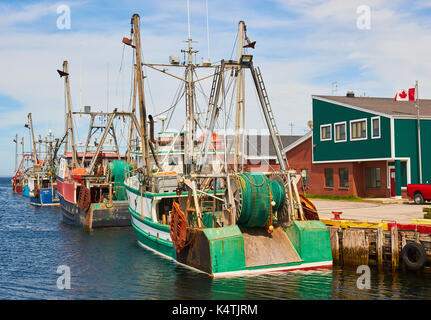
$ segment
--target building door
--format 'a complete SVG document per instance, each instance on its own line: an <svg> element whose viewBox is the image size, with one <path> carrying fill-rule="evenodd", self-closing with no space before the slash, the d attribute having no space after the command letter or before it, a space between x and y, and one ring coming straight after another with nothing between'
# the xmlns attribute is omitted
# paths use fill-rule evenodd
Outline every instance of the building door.
<svg viewBox="0 0 431 320"><path fill-rule="evenodd" d="M395 181L395 168L390 168L390 191L391 197L395 197L396 196Z"/></svg>

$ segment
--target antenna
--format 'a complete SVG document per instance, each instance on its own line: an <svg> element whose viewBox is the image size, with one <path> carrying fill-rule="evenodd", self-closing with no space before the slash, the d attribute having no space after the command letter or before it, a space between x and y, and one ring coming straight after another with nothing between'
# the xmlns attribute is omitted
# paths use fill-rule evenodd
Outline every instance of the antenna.
<svg viewBox="0 0 431 320"><path fill-rule="evenodd" d="M207 32L207 38L208 54L208 62L210 62L210 47L209 30L209 22L208 5L208 0L205 0L206 8L206 16Z"/></svg>
<svg viewBox="0 0 431 320"><path fill-rule="evenodd" d="M191 37L190 22L190 9L189 0L187 0L187 7L188 23L188 38L190 41Z"/></svg>
<svg viewBox="0 0 431 320"><path fill-rule="evenodd" d="M109 108L109 61L107 64L107 101L106 112L108 112Z"/></svg>

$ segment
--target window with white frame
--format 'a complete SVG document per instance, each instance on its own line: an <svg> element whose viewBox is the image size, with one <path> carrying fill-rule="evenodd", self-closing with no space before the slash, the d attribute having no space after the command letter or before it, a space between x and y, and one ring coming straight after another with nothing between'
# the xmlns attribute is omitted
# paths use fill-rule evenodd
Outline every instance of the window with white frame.
<svg viewBox="0 0 431 320"><path fill-rule="evenodd" d="M381 137L380 121L380 117L375 117L371 118L371 137L372 139L376 139Z"/></svg>
<svg viewBox="0 0 431 320"><path fill-rule="evenodd" d="M363 140L367 139L367 120L365 119L361 119L357 120L354 120L350 121L350 140Z"/></svg>
<svg viewBox="0 0 431 320"><path fill-rule="evenodd" d="M331 124L326 124L328 125L321 125L320 128L320 139L321 141L325 141L332 140L332 128Z"/></svg>
<svg viewBox="0 0 431 320"><path fill-rule="evenodd" d="M334 126L334 132L335 130L334 138L334 142L343 142L347 140L346 135L346 122L341 122L339 123L335 123Z"/></svg>

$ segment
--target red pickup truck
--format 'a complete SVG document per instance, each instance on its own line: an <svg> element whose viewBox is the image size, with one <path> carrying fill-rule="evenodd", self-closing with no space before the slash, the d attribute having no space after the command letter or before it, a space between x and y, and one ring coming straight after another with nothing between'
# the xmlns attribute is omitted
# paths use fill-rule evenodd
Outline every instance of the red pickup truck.
<svg viewBox="0 0 431 320"><path fill-rule="evenodd" d="M412 198L416 204L422 204L426 201L431 201L431 184L408 184L407 187L407 192L410 198Z"/></svg>

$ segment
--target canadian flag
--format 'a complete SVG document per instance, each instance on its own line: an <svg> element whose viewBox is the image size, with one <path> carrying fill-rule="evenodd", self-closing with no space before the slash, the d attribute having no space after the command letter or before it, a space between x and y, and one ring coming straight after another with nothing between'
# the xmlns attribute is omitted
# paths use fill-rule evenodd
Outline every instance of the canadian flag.
<svg viewBox="0 0 431 320"><path fill-rule="evenodd" d="M415 99L415 88L410 88L407 90L403 89L397 92L396 96L395 97L395 101L414 101Z"/></svg>

